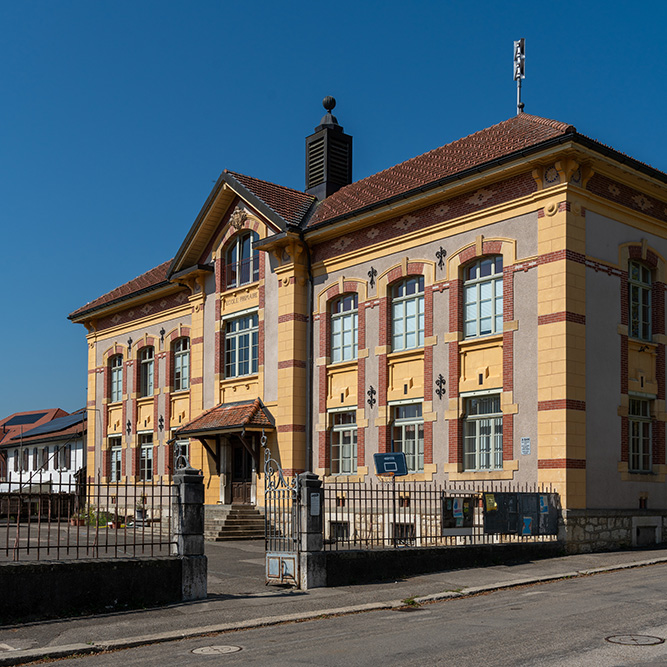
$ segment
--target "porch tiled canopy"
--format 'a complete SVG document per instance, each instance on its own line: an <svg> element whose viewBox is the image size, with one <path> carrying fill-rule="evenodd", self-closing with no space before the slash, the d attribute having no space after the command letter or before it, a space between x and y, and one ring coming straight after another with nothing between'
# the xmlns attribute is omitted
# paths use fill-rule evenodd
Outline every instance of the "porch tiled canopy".
<svg viewBox="0 0 667 667"><path fill-rule="evenodd" d="M260 441L256 434L263 433L268 430L275 430L275 422L273 416L258 397L253 401L221 404L205 412L179 429L173 434L175 438L194 438L198 440L215 460L219 461L218 452L220 445L220 436L235 436L252 457L256 466L260 466Z"/></svg>
<svg viewBox="0 0 667 667"><path fill-rule="evenodd" d="M205 412L174 432L177 437L204 437L247 430L275 430L275 423L272 415L258 398L252 401L233 403L223 403Z"/></svg>

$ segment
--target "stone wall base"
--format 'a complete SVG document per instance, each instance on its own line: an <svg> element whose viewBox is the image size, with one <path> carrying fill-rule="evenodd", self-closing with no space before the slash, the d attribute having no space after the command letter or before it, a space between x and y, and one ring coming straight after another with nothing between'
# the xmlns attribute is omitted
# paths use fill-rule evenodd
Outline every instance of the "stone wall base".
<svg viewBox="0 0 667 667"><path fill-rule="evenodd" d="M646 547L661 544L667 537L667 511L631 510L563 510L561 523L559 529L559 541L565 545L567 553L582 553L613 550L636 547Z"/></svg>

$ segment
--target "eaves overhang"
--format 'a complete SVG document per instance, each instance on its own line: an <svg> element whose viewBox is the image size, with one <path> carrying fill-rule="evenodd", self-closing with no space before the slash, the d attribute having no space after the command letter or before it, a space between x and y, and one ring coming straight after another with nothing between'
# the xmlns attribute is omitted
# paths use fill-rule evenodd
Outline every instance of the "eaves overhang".
<svg viewBox="0 0 667 667"><path fill-rule="evenodd" d="M93 314L99 316L116 310L118 305L147 296L162 289L169 288L169 292L180 288L180 285L175 285L169 281L165 280L127 295L124 295L113 300L77 313L68 315L68 319L75 323L79 323L87 319Z"/></svg>

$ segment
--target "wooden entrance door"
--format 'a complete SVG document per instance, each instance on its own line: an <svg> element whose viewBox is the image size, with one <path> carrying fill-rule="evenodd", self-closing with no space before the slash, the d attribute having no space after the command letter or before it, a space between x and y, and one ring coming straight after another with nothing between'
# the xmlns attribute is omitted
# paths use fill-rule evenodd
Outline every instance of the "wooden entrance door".
<svg viewBox="0 0 667 667"><path fill-rule="evenodd" d="M232 446L232 503L237 504L251 504L252 468L252 456L244 446L238 439L234 439Z"/></svg>

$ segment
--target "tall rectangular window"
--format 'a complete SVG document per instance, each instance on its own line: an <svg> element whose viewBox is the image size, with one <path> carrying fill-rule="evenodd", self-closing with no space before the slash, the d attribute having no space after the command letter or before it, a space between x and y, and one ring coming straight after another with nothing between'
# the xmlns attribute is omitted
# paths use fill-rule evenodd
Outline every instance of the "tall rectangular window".
<svg viewBox="0 0 667 667"><path fill-rule="evenodd" d="M121 436L109 437L110 461L110 481L115 483L121 481L122 461L122 455Z"/></svg>
<svg viewBox="0 0 667 667"><path fill-rule="evenodd" d="M633 261L629 263L629 280L628 284L629 294L629 337L647 341L651 340L651 273L649 268L638 262Z"/></svg>
<svg viewBox="0 0 667 667"><path fill-rule="evenodd" d="M334 301L331 308L331 361L334 363L353 360L357 358L358 348L358 325L357 294L343 295Z"/></svg>
<svg viewBox="0 0 667 667"><path fill-rule="evenodd" d="M110 402L117 402L122 400L123 368L123 359L122 355L114 355L110 361Z"/></svg>
<svg viewBox="0 0 667 667"><path fill-rule="evenodd" d="M173 346L174 360L174 391L188 390L189 386L190 372L189 373L190 350L189 338L179 338Z"/></svg>
<svg viewBox="0 0 667 667"><path fill-rule="evenodd" d="M353 474L357 472L357 436L356 411L332 412L331 451L331 474Z"/></svg>
<svg viewBox="0 0 667 667"><path fill-rule="evenodd" d="M152 434L140 434L140 463L139 476L141 481L151 481L153 478L153 438Z"/></svg>
<svg viewBox="0 0 667 667"><path fill-rule="evenodd" d="M499 394L467 398L465 402L464 431L464 471L503 469L503 448L502 415Z"/></svg>
<svg viewBox="0 0 667 667"><path fill-rule="evenodd" d="M69 470L71 467L71 446L72 445L68 444L58 446L58 466L60 469Z"/></svg>
<svg viewBox="0 0 667 667"><path fill-rule="evenodd" d="M258 373L258 314L255 313L228 321L225 328L225 377L230 378Z"/></svg>
<svg viewBox="0 0 667 667"><path fill-rule="evenodd" d="M499 333L503 331L503 257L499 255L494 257L488 257L478 260L465 269L464 294L464 330L466 338Z"/></svg>
<svg viewBox="0 0 667 667"><path fill-rule="evenodd" d="M140 364L140 397L154 396L154 349L151 345L142 349L139 356Z"/></svg>
<svg viewBox="0 0 667 667"><path fill-rule="evenodd" d="M650 400L630 399L629 404L629 459L629 471L645 473L650 472L652 468L651 453L652 427L650 411Z"/></svg>
<svg viewBox="0 0 667 667"><path fill-rule="evenodd" d="M405 453L408 473L424 472L424 431L421 404L408 404L404 405L394 406L393 411L392 436L392 451L397 452L401 451Z"/></svg>
<svg viewBox="0 0 667 667"><path fill-rule="evenodd" d="M424 343L424 280L422 275L418 277L408 278L395 285L392 289L391 314L392 336L392 351L397 351L423 347Z"/></svg>

